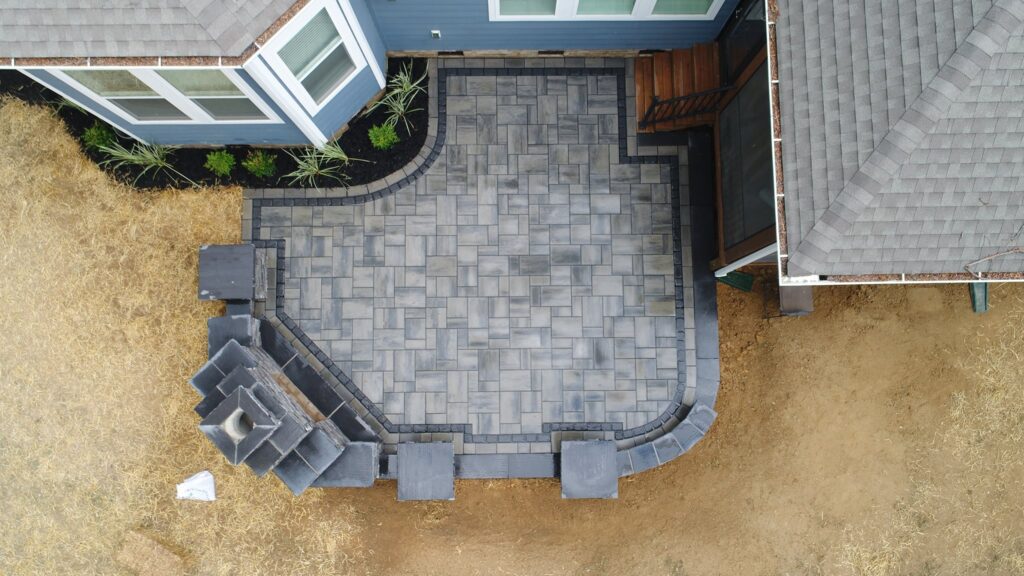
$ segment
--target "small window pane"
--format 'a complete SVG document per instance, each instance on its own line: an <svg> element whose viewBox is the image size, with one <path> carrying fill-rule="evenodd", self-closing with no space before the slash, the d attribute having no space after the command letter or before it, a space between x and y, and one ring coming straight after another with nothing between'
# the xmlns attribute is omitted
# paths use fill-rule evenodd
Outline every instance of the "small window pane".
<svg viewBox="0 0 1024 576"><path fill-rule="evenodd" d="M555 15L556 9L556 0L500 0L499 5L500 14L504 16L524 16L547 15Z"/></svg>
<svg viewBox="0 0 1024 576"><path fill-rule="evenodd" d="M355 67L344 45L340 44L301 81L303 85L315 101L319 104L346 78L351 74Z"/></svg>
<svg viewBox="0 0 1024 576"><path fill-rule="evenodd" d="M121 98L119 99L111 99L110 102L116 105L138 120L147 121L172 120L189 120L188 116L166 100L159 98L149 98L127 99Z"/></svg>
<svg viewBox="0 0 1024 576"><path fill-rule="evenodd" d="M241 96L242 92L237 87L224 73L218 70L165 70L157 73L166 80L179 91L188 97L217 96Z"/></svg>
<svg viewBox="0 0 1024 576"><path fill-rule="evenodd" d="M192 100L216 120L261 120L267 118L261 110L247 98L200 98Z"/></svg>
<svg viewBox="0 0 1024 576"><path fill-rule="evenodd" d="M280 50L279 55L286 65L295 76L301 80L305 78L320 61L336 46L341 43L341 38L334 24L326 10L321 10Z"/></svg>
<svg viewBox="0 0 1024 576"><path fill-rule="evenodd" d="M657 0L652 14L659 15L702 15L707 14L713 1L714 0Z"/></svg>
<svg viewBox="0 0 1024 576"><path fill-rule="evenodd" d="M582 15L628 15L632 14L636 0L579 0L577 14Z"/></svg>
<svg viewBox="0 0 1024 576"><path fill-rule="evenodd" d="M105 97L132 96L144 96L157 95L154 91L130 72L123 70L65 70L66 74L94 92Z"/></svg>

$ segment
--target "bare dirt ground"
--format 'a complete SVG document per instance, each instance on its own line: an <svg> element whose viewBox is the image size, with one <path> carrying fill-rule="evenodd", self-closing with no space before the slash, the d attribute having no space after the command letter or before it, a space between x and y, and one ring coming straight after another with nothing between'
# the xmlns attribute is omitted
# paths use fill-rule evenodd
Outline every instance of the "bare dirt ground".
<svg viewBox="0 0 1024 576"><path fill-rule="evenodd" d="M83 158L50 114L42 109L6 102L0 106L0 513L0 574L132 574L124 543L155 542L166 550L139 552L139 558L178 556L191 574L623 575L1024 574L1024 328L1024 286L995 285L989 314L973 315L963 286L833 288L817 290L817 311L806 319L770 318L762 281L751 295L721 287L722 387L718 420L708 438L689 454L659 469L622 481L618 502L562 502L556 481L458 482L454 503L398 504L389 482L370 490L311 491L296 500L277 481L228 466L197 430L193 395L185 380L205 358L205 318L219 311L195 299L196 248L200 243L236 241L240 191L229 189L141 194L110 182ZM219 500L213 504L175 502L173 484L203 468L215 473Z"/></svg>

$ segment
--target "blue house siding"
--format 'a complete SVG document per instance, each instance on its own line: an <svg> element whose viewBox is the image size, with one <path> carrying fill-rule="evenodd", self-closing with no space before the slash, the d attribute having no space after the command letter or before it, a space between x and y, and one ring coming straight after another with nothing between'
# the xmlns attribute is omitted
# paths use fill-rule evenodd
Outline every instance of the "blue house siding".
<svg viewBox="0 0 1024 576"><path fill-rule="evenodd" d="M366 37L373 55L367 53L366 58L375 58L382 70L386 71L387 67L387 48L374 18L371 10L368 6L366 0L350 0L350 4L358 22L353 24L353 26L359 26L362 30Z"/></svg>
<svg viewBox="0 0 1024 576"><path fill-rule="evenodd" d="M284 123L259 124L132 124L111 112L97 102L43 69L30 69L26 72L69 97L109 123L148 142L172 145L266 144L270 145L307 144L308 140L281 112L277 107L244 71L236 70L280 116Z"/></svg>
<svg viewBox="0 0 1024 576"><path fill-rule="evenodd" d="M357 74L348 85L319 112L313 119L317 126L326 136L330 137L353 118L381 88L371 69L367 66Z"/></svg>
<svg viewBox="0 0 1024 576"><path fill-rule="evenodd" d="M389 51L494 50L567 50L664 49L688 47L693 44L712 40L717 36L739 0L726 0L714 21L563 21L493 22L488 19L488 0L375 0L368 4ZM429 32L433 29L441 30L442 39L432 39Z"/></svg>
<svg viewBox="0 0 1024 576"><path fill-rule="evenodd" d="M283 83L275 70L268 65L267 68L281 87L293 101L292 108L312 120L318 129L329 139L336 131L349 122L381 88L369 66L364 67L352 79L336 96L329 101L319 113L311 115L305 110L287 85ZM262 56L258 57L266 63Z"/></svg>

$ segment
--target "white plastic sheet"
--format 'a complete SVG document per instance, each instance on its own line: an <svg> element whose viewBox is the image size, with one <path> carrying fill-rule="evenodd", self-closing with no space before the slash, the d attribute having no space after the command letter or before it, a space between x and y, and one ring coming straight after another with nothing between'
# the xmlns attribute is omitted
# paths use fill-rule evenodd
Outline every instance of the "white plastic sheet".
<svg viewBox="0 0 1024 576"><path fill-rule="evenodd" d="M215 485L214 478L211 472L205 470L188 478L184 481L176 486L177 490L177 499L181 499L203 501L214 501L216 497L215 494Z"/></svg>

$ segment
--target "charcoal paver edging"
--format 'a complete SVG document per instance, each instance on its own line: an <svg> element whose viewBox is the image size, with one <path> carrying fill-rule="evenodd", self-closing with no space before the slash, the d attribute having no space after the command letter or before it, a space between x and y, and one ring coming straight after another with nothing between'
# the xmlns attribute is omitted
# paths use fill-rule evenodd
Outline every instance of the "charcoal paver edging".
<svg viewBox="0 0 1024 576"><path fill-rule="evenodd" d="M543 67L535 68L445 68L437 69L435 76L437 98L431 98L432 120L436 119L436 134L428 136L426 151L416 157L422 161L416 166L403 169L406 175L396 181L389 176L387 185L359 196L330 196L330 189L315 197L300 196L252 198L251 236L257 246L273 250L276 255L273 309L268 306L267 315L273 315L324 367L326 372L348 391L387 432L394 434L450 433L463 435L463 442L550 442L552 432L612 432L617 440L660 437L681 420L685 422L690 408L685 399L687 384L687 350L685 344L685 332L681 205L678 161L675 156L641 156L628 154L626 70L620 67L580 68ZM484 76L524 76L601 76L615 78L619 164L664 165L669 167L672 208L672 260L675 283L676 334L678 382L671 403L659 417L641 426L625 429L619 422L544 422L541 434L473 434L471 424L394 424L302 329L284 310L286 258L283 239L261 238L263 207L290 206L335 206L365 203L389 196L423 176L438 158L447 137L447 78L451 76L479 77ZM718 381L716 350L713 358L698 358L696 399L705 404L713 403ZM627 456L625 466L620 460L620 472L631 473L645 467L651 454L658 461L654 446L645 441L629 450L636 450L637 459ZM661 443L666 460L686 450L686 443L673 436L674 449L667 439ZM708 293L698 294L695 286L698 308ZM692 233L696 236L699 227L693 226Z"/></svg>

